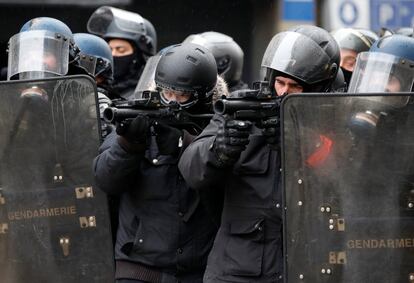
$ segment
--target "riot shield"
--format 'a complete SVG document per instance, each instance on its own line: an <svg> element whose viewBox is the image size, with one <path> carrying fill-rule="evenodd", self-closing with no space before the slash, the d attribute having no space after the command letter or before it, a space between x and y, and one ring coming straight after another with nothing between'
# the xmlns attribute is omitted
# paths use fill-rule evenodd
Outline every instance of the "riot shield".
<svg viewBox="0 0 414 283"><path fill-rule="evenodd" d="M282 104L283 152L283 179L285 212L284 223L285 282L305 282L309 283L330 282L340 283L385 282L414 282L414 107L407 94L378 94L338 95L316 94L289 95Z"/></svg>
<svg viewBox="0 0 414 283"><path fill-rule="evenodd" d="M113 282L113 255L106 196L94 186L92 167L93 158L98 154L99 140L99 130L96 105L97 97L95 82L85 76L74 76L32 81L0 82L0 282L11 283L33 282L38 283Z"/></svg>

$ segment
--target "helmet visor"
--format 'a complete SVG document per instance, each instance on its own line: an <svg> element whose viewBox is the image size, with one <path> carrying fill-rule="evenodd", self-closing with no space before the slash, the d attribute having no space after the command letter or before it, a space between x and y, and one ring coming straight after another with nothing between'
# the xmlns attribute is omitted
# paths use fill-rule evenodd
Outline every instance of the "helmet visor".
<svg viewBox="0 0 414 283"><path fill-rule="evenodd" d="M144 91L151 90L155 90L156 88L156 84L154 79L155 77L155 73L157 65L161 57L161 55L156 55L149 58L146 64L135 90L135 97L137 98L141 98Z"/></svg>
<svg viewBox="0 0 414 283"><path fill-rule="evenodd" d="M111 7L104 6L97 9L91 16L87 24L87 28L89 32L95 34L99 35L103 37L108 37L112 36L117 37L117 34L125 33L136 34L146 34L146 30L143 18L139 15L135 13Z"/></svg>
<svg viewBox="0 0 414 283"><path fill-rule="evenodd" d="M275 35L269 44L265 52L262 62L262 67L268 68L285 73L308 84L312 84L331 78L335 76L337 66L334 71L331 65L332 65L332 60L321 47L312 40L307 37L295 32L288 31Z"/></svg>
<svg viewBox="0 0 414 283"><path fill-rule="evenodd" d="M411 92L412 90L414 79L414 62L389 54L377 52L363 52L358 55L357 61L348 92L355 93L390 92Z"/></svg>
<svg viewBox="0 0 414 283"><path fill-rule="evenodd" d="M41 73L57 75L64 75L68 72L69 56L69 41L56 36L56 34L49 31L40 30L24 32L15 35L10 39L9 44L8 71L8 79L17 74L28 73L32 72L37 74Z"/></svg>

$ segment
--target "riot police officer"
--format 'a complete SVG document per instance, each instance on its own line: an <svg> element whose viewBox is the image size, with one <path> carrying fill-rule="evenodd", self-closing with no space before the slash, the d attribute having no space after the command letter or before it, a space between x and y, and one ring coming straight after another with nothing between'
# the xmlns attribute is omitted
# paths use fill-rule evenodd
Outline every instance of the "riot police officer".
<svg viewBox="0 0 414 283"><path fill-rule="evenodd" d="M412 50L413 46L413 38L397 34L384 37L375 42L371 47L368 52L364 52L359 54L355 70L355 78L353 77L351 81L349 92L355 93L362 92L411 92L413 84L412 66L408 63L414 61Z"/></svg>
<svg viewBox="0 0 414 283"><path fill-rule="evenodd" d="M283 96L291 93L312 92L330 92L334 78L335 80L339 66L340 55L338 46L331 36L327 35L325 30L311 26L297 26L285 32L282 32L274 36L265 52L261 66L267 68L266 79L274 89L276 96ZM318 59L310 63L306 62L306 56ZM301 44L306 47L306 50L300 48L297 52L294 48ZM281 52L287 50L292 52L283 56L282 57ZM321 66L327 66L322 70L317 70ZM324 47L323 38L327 41Z"/></svg>
<svg viewBox="0 0 414 283"><path fill-rule="evenodd" d="M194 137L184 128L172 125L160 120L152 120L140 114L129 125L117 128L118 136L114 132L106 138L95 161L95 174L97 183L101 189L110 194L120 195L121 199L119 217L119 225L115 247L116 271L116 282L201 282L209 252L211 248L217 228L215 221L207 202L198 192L191 189L182 178L177 166L181 153ZM188 42L170 47L163 52L156 68L155 79L161 98L161 102L167 106L180 108L193 114L200 113L211 100L217 77L217 70L213 55L206 48Z"/></svg>
<svg viewBox="0 0 414 283"><path fill-rule="evenodd" d="M413 166L413 148L412 143L414 118L413 114L412 93L414 89L414 38L402 35L394 34L381 38L373 44L369 51L359 54L348 92L357 94L351 105L350 122L349 128L352 135L352 151L348 156L348 163L344 162L345 168L350 167L341 174L349 174L348 180L354 186L348 186L350 194L357 192L354 202L355 207L367 207L362 211L366 219L374 218L377 227L386 226L379 223L386 223L388 219L397 219L397 224L393 225L394 235L403 235L407 229L403 219L412 218L412 212L405 209L412 198ZM368 277L375 281L404 281L408 274L403 263L411 261L410 254L405 252L386 255L396 259L390 267L387 263L382 271ZM366 269L375 269L382 262L378 262L373 266L356 263L352 277L365 282ZM373 235L366 238L382 238L383 231L376 231L367 224L366 231L361 232L369 235L370 231ZM370 253L370 258L386 258L378 254ZM370 93L374 96L359 96L358 93ZM365 262L366 255L361 254L361 262ZM400 92L408 95L391 96Z"/></svg>
<svg viewBox="0 0 414 283"><path fill-rule="evenodd" d="M79 59L79 64L85 68L88 72L96 81L100 92L111 98L115 98L110 92L113 79L113 57L109 46L106 41L99 37L88 33L74 33L74 41L80 50Z"/></svg>
<svg viewBox="0 0 414 283"><path fill-rule="evenodd" d="M414 55L414 38L398 34L394 34L382 38L376 41L368 51L360 53L358 57L354 72L348 92L353 93L388 93L407 92L409 93L414 91ZM351 117L350 124L353 134L359 137L363 136L365 139L372 136L378 132L377 126L386 123L383 121L392 120L399 115L399 110L410 105L411 98L407 96L396 97L395 99L388 99L383 96L373 96L371 97L361 97L358 101L357 112Z"/></svg>
<svg viewBox="0 0 414 283"><path fill-rule="evenodd" d="M39 216L39 211L59 207L71 206L71 197L74 193L74 188L81 186L92 186L93 178L91 164L98 147L98 136L96 107L95 84L91 79L85 76L70 77L65 74L86 74L85 70L79 63L79 49L76 45L71 31L67 25L57 19L42 17L31 20L24 24L19 32L9 40L9 55L8 76L10 80L21 80L9 83L9 88L2 87L3 103L0 108L2 145L0 158L2 197L9 200L8 209L14 209L18 206L33 211ZM75 235L81 226L68 224L71 220L80 221L74 214L70 216L55 215L56 222L46 215L27 218L24 225L14 221L9 223L10 230L14 231L6 241L2 238L1 280L5 282L59 282L78 281L91 282L96 276L97 271L89 272L83 269L85 265L105 266L106 270L100 270L101 279L111 274L112 260L105 249L110 251L110 234L103 231L108 224L107 218L89 211L93 215L100 219L103 230L91 237L87 236L100 243L102 256L98 259L93 255L97 247L90 244L84 235ZM102 199L98 193L88 207L99 207L105 212L105 203L93 204L94 200ZM75 238L84 244L65 250ZM77 257L75 261L69 260L73 253ZM78 203L76 209L83 205ZM15 198L17 192L20 196Z"/></svg>
<svg viewBox="0 0 414 283"><path fill-rule="evenodd" d="M119 96L125 99L131 99L139 78L149 56L155 55L157 44L157 36L153 25L149 21L138 14L131 12L107 6L104 6L99 8L91 15L87 24L87 28L90 33L103 37L107 41L111 48L114 61L114 83L113 87Z"/></svg>
<svg viewBox="0 0 414 283"><path fill-rule="evenodd" d="M89 80L83 79L66 79L49 81L40 81L20 91L20 99L23 104L21 117L17 116L19 124L26 124L25 119L30 126L25 127L26 132L42 132L42 135L31 136L27 133L27 138L33 142L36 139L43 139L43 142L38 142L39 146L46 146L44 152L48 152L47 148L56 147L56 152L63 150L68 150L67 144L72 140L71 146L76 144L74 135L79 125L91 130L92 140L96 138L98 131L96 123L96 104L94 90L91 86ZM47 17L38 17L30 20L23 25L19 33L10 38L9 47L8 76L10 80L59 78L66 75L85 74L89 73L80 61L80 51L74 40L74 36L67 25L59 20ZM63 162L56 157L44 156L40 157L44 161L45 174L51 174L54 170L57 176L62 169ZM73 165L81 169L81 164L85 166L84 158L80 157L77 165L71 162L65 162L64 167L68 172ZM84 153L89 149L86 145L76 149L80 156L87 157L89 153ZM23 178L17 178L23 182L34 183L32 178ZM62 129L56 124L62 119L67 124ZM47 168L46 164L52 160L56 168ZM69 182L77 182L78 177L73 174L73 179L65 178ZM88 170L78 170L79 175L87 174ZM75 103L76 100L83 100L81 105ZM36 178L46 177L38 173ZM89 107L87 116L83 111ZM53 127L46 126L53 123ZM91 92L86 94L87 89ZM72 136L71 140L67 136Z"/></svg>
<svg viewBox="0 0 414 283"><path fill-rule="evenodd" d="M412 254L407 250L394 250L392 240L381 247L365 245L358 249L351 239L387 239L407 234L412 228L405 225L407 219L412 219L412 208L413 156L413 106L410 102L414 78L414 38L394 34L380 39L371 46L370 51L359 54L351 81L350 93L347 97L329 96L309 97L299 96L285 101L284 141L285 149L284 159L286 166L284 170L287 230L285 236L289 281L322 282L326 280L334 282L402 282L407 278L411 268L405 264L412 261ZM308 163L321 159L308 154L314 140L306 132L326 133L332 142L323 152L329 155L324 165L317 168ZM330 264L324 266L328 253ZM340 240L339 234L348 235Z"/></svg>
<svg viewBox="0 0 414 283"><path fill-rule="evenodd" d="M413 55L414 39L410 37L402 35L395 34L390 36L384 37L375 42L368 52L364 52L359 54L355 69L348 92L355 93L412 92L414 80L413 75L413 63L414 59ZM369 97L362 99L365 105L365 109L359 109L363 112L358 112L351 118L351 124L354 132L358 134L372 132L381 119L385 117L389 111L394 111L407 105L409 97L403 97L399 99L392 100L392 104L387 101L383 102L376 97Z"/></svg>
<svg viewBox="0 0 414 283"><path fill-rule="evenodd" d="M53 18L43 17L32 19L23 25L19 33L10 38L9 44L8 79L33 79L67 75L65 74L87 73L79 65L79 49L76 45L73 39L73 35L69 27L59 20Z"/></svg>
<svg viewBox="0 0 414 283"><path fill-rule="evenodd" d="M216 114L203 132L188 146L180 160L179 167L184 178L192 188L208 193L217 188L224 190L225 196L220 229L217 234L213 248L209 256L204 282L281 282L283 269L282 248L282 204L280 182L280 169L281 163L277 121L274 116L257 123L237 119ZM267 83L273 90L273 97L286 95L293 92L328 91L336 76L339 65L339 49L334 39L325 30L312 26L299 26L274 36L267 49L263 58L262 66L267 68ZM315 58L312 62L309 58Z"/></svg>
<svg viewBox="0 0 414 283"><path fill-rule="evenodd" d="M98 99L101 121L101 133L103 137L109 134L112 130L112 126L103 120L103 112L112 102L110 100L116 98L112 91L113 73L113 59L110 47L103 39L95 35L84 33L75 33L74 38L75 42L80 49L79 59L80 63L79 64L85 68L90 76L94 78L97 84Z"/></svg>
<svg viewBox="0 0 414 283"><path fill-rule="evenodd" d="M67 75L69 71L69 65L79 66L77 62L79 50L74 42L72 33L68 26L59 20L46 17L39 17L26 22L21 28L19 33L11 37L9 41L8 80L42 79ZM31 163L36 174L27 170L12 170L4 176L2 181L12 182L17 186L25 186L29 188L37 182L46 182L47 173L53 172L53 158L46 154L47 148L54 147L50 137L52 133L49 127L41 131L50 121L50 103L48 95L50 91L45 83L33 84L20 91L20 99L25 107L21 107L24 115L15 122L26 126L24 131L20 131L20 135L12 134L8 152L16 150L14 144L34 142L39 145L39 151L28 150L20 154L25 156L27 163L16 162L14 166L8 167L26 166ZM34 133L42 131L43 135L34 135ZM14 128L12 132L19 132L19 128ZM13 173L21 175L18 179ZM40 162L34 162L37 158ZM49 177L49 183L53 179ZM40 156L39 152L44 152Z"/></svg>
<svg viewBox="0 0 414 283"><path fill-rule="evenodd" d="M333 31L332 34L339 46L341 51L341 57L340 66L344 74L345 80L348 86L349 85L356 61L357 56L360 52L364 52L369 50L372 45L378 38L374 33L369 33L370 31L360 29L350 28L344 28Z"/></svg>
<svg viewBox="0 0 414 283"><path fill-rule="evenodd" d="M220 74L227 84L230 92L242 89L246 89L249 87L241 79L243 68L244 53L240 46L229 36L218 32L217 32L210 31L198 34L194 34L187 37L183 43L190 42L204 46L212 52L215 58L219 76Z"/></svg>

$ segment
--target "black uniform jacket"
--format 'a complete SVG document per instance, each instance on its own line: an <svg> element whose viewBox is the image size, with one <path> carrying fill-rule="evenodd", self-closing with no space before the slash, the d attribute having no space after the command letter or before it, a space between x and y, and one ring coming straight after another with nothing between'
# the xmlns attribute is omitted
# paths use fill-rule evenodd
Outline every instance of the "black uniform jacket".
<svg viewBox="0 0 414 283"><path fill-rule="evenodd" d="M119 143L117 134L113 133L106 138L94 163L95 176L98 186L107 193L120 195L119 227L118 227L115 251L116 260L123 260L141 264L159 271L175 275L184 283L186 275L192 278L202 277L205 267L208 254L212 246L217 227L197 191L190 189L179 172L177 164L179 157L160 155L154 136L144 155L132 154L124 150ZM193 279L188 282L200 282Z"/></svg>
<svg viewBox="0 0 414 283"><path fill-rule="evenodd" d="M180 159L179 168L184 178L190 186L201 191L208 191L221 187L224 191L224 206L221 221L221 225L215 240L213 248L209 256L206 273L204 277L204 282L277 282L281 279L282 267L282 212L280 180L280 153L270 149L258 128L253 127L249 144L235 165L229 168L222 168L218 162L212 149L218 127L214 117L205 130L187 148Z"/></svg>

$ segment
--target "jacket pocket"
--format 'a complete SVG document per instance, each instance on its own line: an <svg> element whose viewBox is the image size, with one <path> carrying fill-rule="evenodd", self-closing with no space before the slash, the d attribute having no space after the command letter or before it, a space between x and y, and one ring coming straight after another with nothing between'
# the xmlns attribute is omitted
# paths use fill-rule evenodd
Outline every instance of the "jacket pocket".
<svg viewBox="0 0 414 283"><path fill-rule="evenodd" d="M134 239L122 248L129 247L130 249L129 253L126 253L131 260L135 260L145 264L151 265L158 264L161 266L169 265L173 260L175 255L175 251L172 246L172 243L175 243L177 236L171 229L171 224L154 220L144 219L146 220L140 219L139 224L135 233Z"/></svg>
<svg viewBox="0 0 414 283"><path fill-rule="evenodd" d="M264 227L263 219L258 220L244 220L234 221L230 224L229 233L229 239L224 249L225 263L227 272L229 275L240 276L259 276L262 271L262 262L264 247Z"/></svg>
<svg viewBox="0 0 414 283"><path fill-rule="evenodd" d="M163 257L163 254L166 254L171 251L170 243L176 238L176 235L170 231L170 223L162 223L154 220L143 222L142 219L135 236L134 245L134 251L146 256L151 257Z"/></svg>

